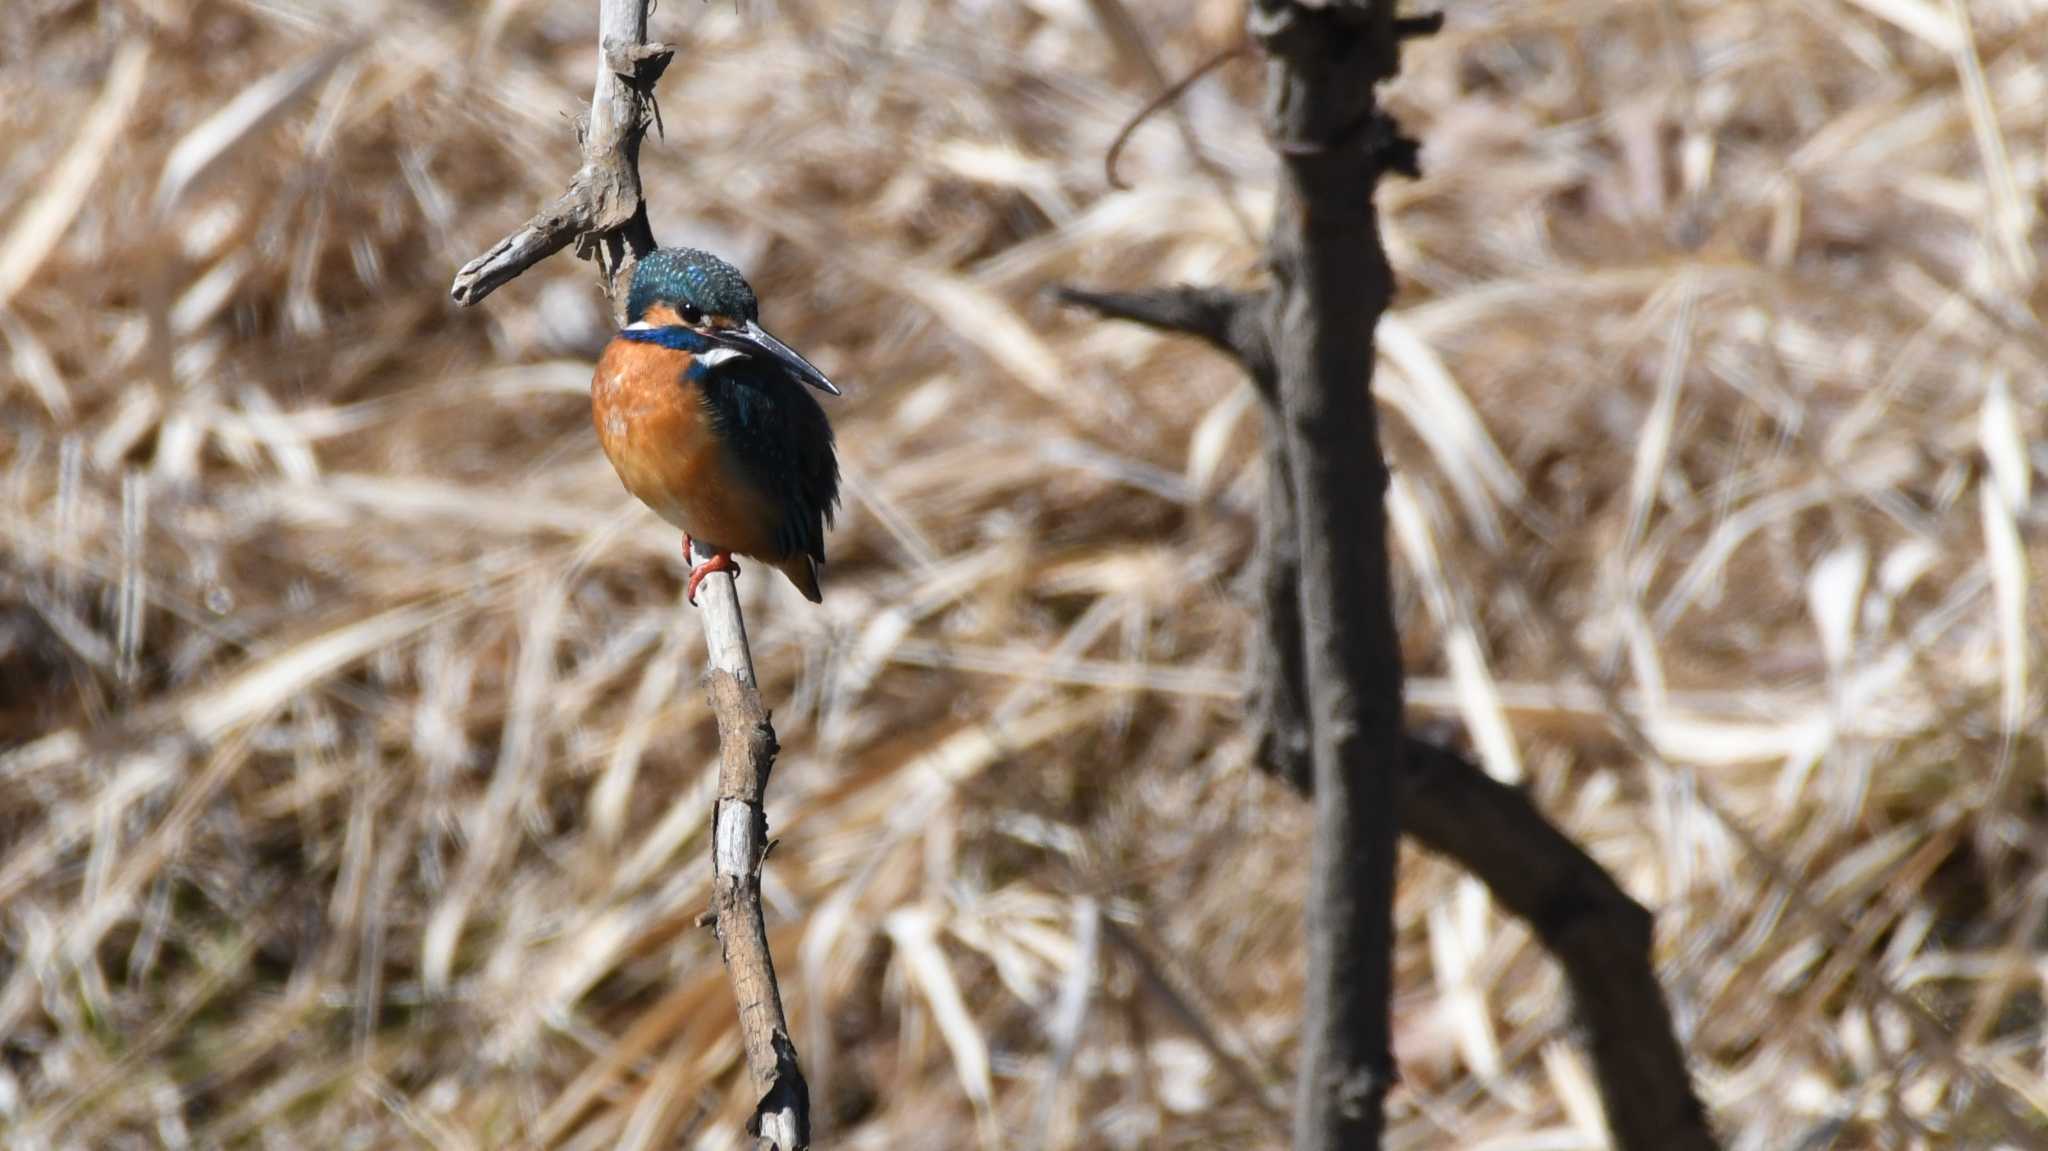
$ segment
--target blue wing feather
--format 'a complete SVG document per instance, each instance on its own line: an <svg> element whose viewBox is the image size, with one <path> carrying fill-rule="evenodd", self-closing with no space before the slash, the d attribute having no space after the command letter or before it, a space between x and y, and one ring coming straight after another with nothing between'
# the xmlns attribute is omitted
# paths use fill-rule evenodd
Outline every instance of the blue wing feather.
<svg viewBox="0 0 2048 1151"><path fill-rule="evenodd" d="M704 396L714 433L727 445L751 481L778 501L782 515L777 530L778 543L788 555L808 554L821 563L825 561L824 532L833 520L838 497L839 474L832 431L823 409L806 386L775 366L744 358L692 374Z"/></svg>

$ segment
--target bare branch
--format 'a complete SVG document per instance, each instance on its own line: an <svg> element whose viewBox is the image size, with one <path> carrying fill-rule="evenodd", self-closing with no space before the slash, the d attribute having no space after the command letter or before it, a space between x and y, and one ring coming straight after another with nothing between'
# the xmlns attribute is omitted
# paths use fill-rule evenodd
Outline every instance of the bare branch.
<svg viewBox="0 0 2048 1151"><path fill-rule="evenodd" d="M1573 1007L1588 1045L1612 1135L1622 1151L1712 1151L1718 1145L1696 1096L1652 960L1653 916L1626 894L1601 866L1547 820L1523 792L1493 779L1468 759L1433 742L1410 737L1400 782L1403 829L1424 847L1449 857L1482 881L1503 906L1526 922L1561 965L1572 991Z"/></svg>
<svg viewBox="0 0 2048 1151"><path fill-rule="evenodd" d="M1711 1151L1716 1142L1695 1094L1652 961L1652 917L1519 791L1493 780L1465 757L1399 729L1399 652L1384 641L1392 635L1386 609L1389 572L1377 480L1385 480L1370 403L1352 381L1370 377L1370 324L1391 288L1370 205L1376 173L1412 169L1416 149L1355 84L1370 66L1392 70L1395 41L1435 32L1439 18L1390 19L1389 5L1356 3L1317 9L1264 0L1253 10L1252 29L1284 64L1273 97L1276 145L1288 162L1289 188L1273 241L1278 290L1253 295L1187 286L1128 293L1058 289L1059 300L1103 316L1199 337L1236 357L1256 385L1266 422L1266 486L1260 522L1258 674L1249 710L1262 766L1318 801L1317 889L1310 908L1312 990L1303 1029L1321 1028L1304 1049L1297 1147L1372 1146L1390 1069L1384 1061L1383 986L1360 986L1316 934L1345 933L1352 965L1383 964L1386 940L1373 899L1377 875L1345 875L1346 856L1374 846L1398 808L1401 829L1465 867L1533 929L1564 969L1594 1063L1610 1127L1622 1151ZM1332 576L1354 576L1341 590L1360 611L1333 616ZM1358 703L1316 692L1335 676ZM1344 384L1334 390L1315 386L1335 365ZM1331 498L1331 492L1363 495L1364 509ZM1348 846L1340 853L1323 836L1334 825ZM1351 737L1339 745L1327 737L1332 721ZM1347 456L1336 439L1367 446ZM1334 781L1342 796L1315 795Z"/></svg>
<svg viewBox="0 0 2048 1151"><path fill-rule="evenodd" d="M670 46L647 42L647 22L652 0L601 0L599 64L587 126L581 131L582 163L564 194L458 272L450 296L464 306L472 306L537 263L574 242L581 257L598 259L616 313L623 307L623 285L629 282L632 263L656 246L647 224L637 164L640 144L656 117L653 89L675 52Z"/></svg>
<svg viewBox="0 0 2048 1151"><path fill-rule="evenodd" d="M1484 883L1506 909L1526 921L1560 965L1573 992L1575 1018L1589 1048L1611 1130L1621 1151L1709 1151L1717 1145L1691 1081L1654 968L1650 946L1652 917L1520 791L1493 779L1469 759L1429 739L1408 735L1397 782L1401 829L1424 847L1451 859ZM1266 486L1258 521L1258 611L1253 694L1247 705L1261 767L1308 796L1314 787L1298 581L1300 570L1295 504L1269 350L1260 327L1255 337L1230 340L1253 350L1238 357L1259 388L1266 425ZM1062 299L1107 317L1200 336L1216 344L1214 312L1203 300L1233 298L1233 293L1193 287L1132 293L1059 292ZM1236 306L1256 315L1261 297L1238 297Z"/></svg>
<svg viewBox="0 0 2048 1151"><path fill-rule="evenodd" d="M473 305L498 288L511 281L533 265L561 250L591 228L591 205L578 184L520 228L462 267L451 290L452 298L466 306Z"/></svg>
<svg viewBox="0 0 2048 1151"><path fill-rule="evenodd" d="M1253 657L1256 672L1246 710L1258 765L1307 796L1313 795L1313 761L1303 644L1304 626L1299 595L1300 555L1297 544L1298 519L1278 407L1269 387L1262 390L1264 494L1257 523L1257 610Z"/></svg>
<svg viewBox="0 0 2048 1151"><path fill-rule="evenodd" d="M1217 53L1166 87L1127 121L1112 141L1104 156L1104 179L1112 189L1127 190L1131 187L1120 179L1117 170L1120 155L1137 129L1161 109L1179 100L1192 86L1217 68L1247 53L1250 46L1240 43ZM1184 138L1192 151L1196 149L1192 130L1183 117L1182 122ZM1226 203L1235 210L1234 200L1229 198L1230 187L1225 182L1220 189L1226 196Z"/></svg>
<svg viewBox="0 0 2048 1151"><path fill-rule="evenodd" d="M712 915L737 1003L749 1073L760 1096L748 1131L776 1151L799 1151L810 1144L809 1096L781 1003L761 908L760 869L770 847L763 799L778 744L758 691L732 575L709 574L697 591L708 648L708 694L720 731L721 765L719 794L713 817L714 890ZM458 272L451 294L460 304L472 305L540 261L574 243L580 257L597 259L615 316L620 319L636 260L654 249L638 169L639 146L648 128L658 123L652 90L674 54L671 47L646 41L651 0L601 0L599 65L588 122L581 132L582 162L566 193ZM685 555L693 566L710 555Z"/></svg>
<svg viewBox="0 0 2048 1151"><path fill-rule="evenodd" d="M1193 335L1234 356L1268 386L1271 381L1271 353L1264 326L1265 293L1182 285L1136 292L1101 292L1062 284L1052 290L1056 302L1084 309L1102 317L1137 323L1156 330Z"/></svg>
<svg viewBox="0 0 2048 1151"><path fill-rule="evenodd" d="M1117 158L1133 132L1161 108L1168 108L1189 157L1207 180L1247 243L1256 243L1256 228L1239 201L1232 176L1203 150L1193 119L1179 101L1187 89L1220 65L1244 55L1250 46L1240 43L1197 67L1193 72L1171 83L1139 21L1133 16L1124 0L1089 0L1098 23L1118 55L1141 72L1159 95L1126 123L1104 156L1105 179L1111 188L1126 188L1117 175Z"/></svg>

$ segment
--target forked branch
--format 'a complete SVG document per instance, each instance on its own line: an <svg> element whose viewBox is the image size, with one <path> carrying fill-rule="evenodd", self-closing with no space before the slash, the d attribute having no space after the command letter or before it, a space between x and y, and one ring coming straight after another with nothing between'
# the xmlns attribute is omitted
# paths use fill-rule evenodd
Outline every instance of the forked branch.
<svg viewBox="0 0 2048 1151"><path fill-rule="evenodd" d="M601 0L599 62L589 118L579 124L582 161L567 191L458 272L450 293L459 304L473 305L547 257L576 242L579 256L598 259L616 313L623 307L623 287L630 282L632 263L656 246L647 222L638 169L639 148L647 130L658 122L653 90L674 54L674 48L647 40L647 23L653 0Z"/></svg>
<svg viewBox="0 0 2048 1151"><path fill-rule="evenodd" d="M1060 288L1057 298L1101 316L1198 337L1233 356L1253 382L1265 418L1264 501L1257 525L1260 569L1256 685L1249 707L1262 766L1328 808L1332 797L1315 794L1327 779L1348 793L1339 811L1366 821L1397 808L1400 830L1464 866L1531 927L1564 969L1591 1054L1611 1130L1622 1151L1710 1151L1717 1146L1693 1087L1651 959L1652 917L1521 792L1490 778L1466 757L1409 733L1382 713L1362 725L1341 700L1315 699L1310 686L1319 682L1399 704L1398 656L1376 664L1332 632L1331 576L1368 611L1354 635L1385 651L1381 621L1392 579L1372 477L1385 475L1362 384L1370 378L1371 343L1332 346L1369 327L1390 286L1372 214L1371 191L1379 173L1412 169L1416 150L1373 105L1367 68L1391 72L1395 42L1434 31L1431 18L1397 19L1376 35L1391 5L1341 2L1322 8L1265 0L1253 8L1252 31L1283 65L1276 71L1273 129L1290 177L1273 243L1277 288L1251 293L1183 286L1117 293ZM1384 1038L1370 1026L1324 1037L1303 1054L1307 1075L1297 1118L1297 1147L1365 1145L1376 1137L1378 1097L1388 1079L1369 1064ZM1370 999L1384 988L1344 987L1340 977L1321 990L1378 1022ZM1341 746L1317 745L1317 728L1333 720L1356 735ZM1366 459L1368 475L1345 478L1330 470L1348 452ZM1304 525L1303 496L1320 502L1314 522ZM1310 1001L1305 1029L1333 1004ZM1373 785L1376 771L1391 774L1391 792ZM1362 533L1342 526L1359 518L1373 521ZM1312 634L1303 605L1312 604L1319 634ZM1352 1077L1363 1092L1342 1105ZM1303 556L1313 553L1318 571L1305 573ZM1285 366L1275 348L1291 340ZM1310 675L1312 652L1324 669ZM1389 733L1400 750L1386 754Z"/></svg>
<svg viewBox="0 0 2048 1151"><path fill-rule="evenodd" d="M1410 733L1397 778L1401 831L1421 846L1449 858L1485 884L1499 904L1528 924L1565 973L1578 1026L1589 1050L1610 1128L1621 1151L1711 1151L1717 1144L1695 1093L1653 963L1650 913L1631 898L1597 862L1547 819L1524 792L1493 779L1467 757L1433 739ZM1308 796L1313 788L1303 660L1294 502L1264 329L1215 323L1217 298L1231 300L1227 314L1259 314L1264 294L1172 287L1142 292L1109 294L1062 287L1059 299L1102 316L1201 338L1233 354L1254 384L1267 422L1264 443L1265 494L1258 518L1259 585L1253 697L1247 702L1260 766Z"/></svg>
<svg viewBox="0 0 2048 1151"><path fill-rule="evenodd" d="M797 1151L810 1145L809 1098L781 1002L761 910L760 871L769 849L763 798L778 744L759 694L732 575L719 571L705 577L697 592L708 647L708 692L721 737L720 785L713 818L714 918L738 1008L748 1068L759 1099L748 1130L774 1151ZM459 271L450 294L462 305L474 304L533 265L574 243L579 256L597 260L615 317L622 319L626 293L636 261L654 248L638 168L639 148L647 130L658 123L653 91L674 50L646 39L652 0L601 0L599 65L589 118L580 128L581 163L565 193Z"/></svg>

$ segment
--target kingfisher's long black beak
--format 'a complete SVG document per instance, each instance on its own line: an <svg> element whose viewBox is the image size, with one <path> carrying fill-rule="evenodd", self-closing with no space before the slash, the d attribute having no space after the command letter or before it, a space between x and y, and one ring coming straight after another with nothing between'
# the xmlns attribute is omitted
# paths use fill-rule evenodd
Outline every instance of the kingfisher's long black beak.
<svg viewBox="0 0 2048 1151"><path fill-rule="evenodd" d="M843 394L823 373L800 354L766 331L757 322L749 320L744 326L713 329L706 334L719 343L744 354L764 356L777 362L805 383L831 395L838 396Z"/></svg>

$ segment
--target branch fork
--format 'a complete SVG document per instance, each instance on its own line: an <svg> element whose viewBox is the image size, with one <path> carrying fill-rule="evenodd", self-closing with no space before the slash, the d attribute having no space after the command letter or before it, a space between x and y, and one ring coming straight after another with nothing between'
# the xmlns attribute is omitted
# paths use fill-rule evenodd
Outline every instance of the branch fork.
<svg viewBox="0 0 2048 1151"><path fill-rule="evenodd" d="M1234 358L1253 383L1264 417L1265 503L1258 517L1259 597L1256 686L1248 704L1261 766L1317 802L1317 847L1308 914L1311 992L1305 1008L1295 1143L1298 1151L1377 1146L1383 1097L1395 1081L1384 1028L1387 889L1369 872L1389 863L1385 839L1398 830L1461 864L1531 928L1563 967L1592 1058L1609 1126L1620 1151L1712 1151L1718 1145L1694 1090L1652 960L1652 917L1520 791L1491 778L1467 756L1400 726L1399 645L1389 643L1389 572L1379 486L1387 472L1365 388L1374 356L1369 334L1359 338L1360 301L1369 305L1366 334L1392 291L1371 199L1379 175L1414 174L1417 149L1373 98L1373 84L1396 71L1399 42L1437 31L1441 17L1395 18L1389 0L1254 0L1246 25L1269 59L1269 134L1283 160L1284 190L1269 249L1274 286L1247 292L1184 285L1131 292L1056 288L1056 299L1099 316L1199 338ZM1332 682L1364 701L1329 698Z"/></svg>
<svg viewBox="0 0 2048 1151"><path fill-rule="evenodd" d="M764 793L778 747L769 714L761 702L733 578L725 571L707 575L697 592L709 663L706 687L719 729L721 768L712 822L713 905L709 914L735 995L748 1070L759 1098L746 1130L772 1151L801 1151L810 1141L809 1095L781 1003L762 913L760 872L773 841L768 838ZM661 123L653 89L676 53L672 46L647 41L647 23L653 0L600 0L600 61L589 116L577 125L581 162L566 192L459 270L450 292L458 304L472 306L537 263L574 243L579 257L597 260L615 317L621 319L635 262L654 248L638 167L639 147L648 129ZM683 557L691 567L711 557L700 551Z"/></svg>
<svg viewBox="0 0 2048 1151"><path fill-rule="evenodd" d="M563 194L534 214L525 224L464 265L453 282L450 296L462 306L473 306L536 264L573 243L579 258L598 260L615 313L621 313L633 262L656 246L647 219L638 168L639 146L649 128L660 125L653 89L676 53L674 46L645 40L650 0L602 0L600 23L600 66L590 111L578 121L577 135L582 161Z"/></svg>

